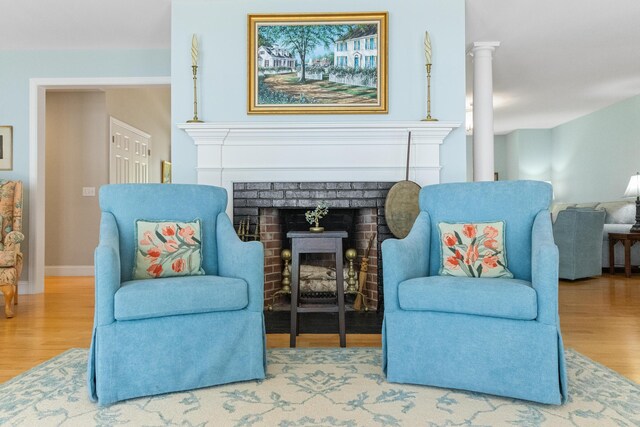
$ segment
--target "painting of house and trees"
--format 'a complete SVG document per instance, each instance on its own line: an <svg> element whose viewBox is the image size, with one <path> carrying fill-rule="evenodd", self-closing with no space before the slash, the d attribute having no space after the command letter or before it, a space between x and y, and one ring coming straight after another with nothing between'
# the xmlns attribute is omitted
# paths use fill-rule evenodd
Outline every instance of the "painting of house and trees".
<svg viewBox="0 0 640 427"><path fill-rule="evenodd" d="M387 77L386 73L387 57L387 13L376 13L289 15L249 15L249 113L387 113Z"/></svg>

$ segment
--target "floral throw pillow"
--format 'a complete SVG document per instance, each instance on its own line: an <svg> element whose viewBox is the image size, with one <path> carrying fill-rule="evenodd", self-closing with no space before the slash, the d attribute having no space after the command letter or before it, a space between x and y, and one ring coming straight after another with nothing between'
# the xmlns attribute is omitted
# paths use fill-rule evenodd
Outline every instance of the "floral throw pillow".
<svg viewBox="0 0 640 427"><path fill-rule="evenodd" d="M513 274L507 269L507 262L504 243L505 224L501 221L495 222L473 223L450 223L442 222L438 224L439 228L442 248L441 266L439 274L443 275L467 277L504 278L512 278Z"/></svg>
<svg viewBox="0 0 640 427"><path fill-rule="evenodd" d="M176 276L203 275L201 244L201 221L197 219L191 222L161 221L154 221L136 220L136 251L133 275L133 279L144 279Z"/></svg>

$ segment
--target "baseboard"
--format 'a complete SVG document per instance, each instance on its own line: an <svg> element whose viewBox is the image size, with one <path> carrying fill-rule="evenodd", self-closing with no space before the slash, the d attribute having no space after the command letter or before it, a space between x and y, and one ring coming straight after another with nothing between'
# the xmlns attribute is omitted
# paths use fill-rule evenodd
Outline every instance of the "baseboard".
<svg viewBox="0 0 640 427"><path fill-rule="evenodd" d="M94 276L94 266L89 265L87 266L45 266L45 276Z"/></svg>

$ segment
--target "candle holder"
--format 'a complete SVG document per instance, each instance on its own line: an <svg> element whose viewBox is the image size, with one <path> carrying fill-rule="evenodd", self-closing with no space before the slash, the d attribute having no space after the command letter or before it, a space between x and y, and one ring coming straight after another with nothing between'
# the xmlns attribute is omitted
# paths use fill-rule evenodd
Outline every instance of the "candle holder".
<svg viewBox="0 0 640 427"><path fill-rule="evenodd" d="M431 101L430 86L431 70L432 64L427 63L426 65L427 79L427 115L425 119L422 119L422 121L438 121L438 119L431 117Z"/></svg>
<svg viewBox="0 0 640 427"><path fill-rule="evenodd" d="M194 115L193 119L187 121L187 123L201 123L202 121L203 120L199 120L197 110L197 72L198 66L196 65L192 65L193 77L194 99Z"/></svg>

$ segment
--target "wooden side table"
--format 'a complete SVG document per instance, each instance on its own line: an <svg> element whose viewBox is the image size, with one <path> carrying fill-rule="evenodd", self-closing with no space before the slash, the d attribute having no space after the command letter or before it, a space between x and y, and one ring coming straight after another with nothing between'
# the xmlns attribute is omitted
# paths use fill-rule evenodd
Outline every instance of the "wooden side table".
<svg viewBox="0 0 640 427"><path fill-rule="evenodd" d="M287 233L287 237L292 239L292 268L291 291L291 314L290 347L296 347L296 337L299 331L299 313L310 312L338 312L339 324L340 346L346 347L345 309L344 302L343 263L342 240L348 236L347 231L328 231L320 233L314 233L307 231L292 231ZM299 305L299 260L302 253L334 253L336 261L336 296L337 302L334 306L329 304L305 305Z"/></svg>
<svg viewBox="0 0 640 427"><path fill-rule="evenodd" d="M624 252L625 274L627 278L631 276L631 247L640 241L640 233L609 233L609 254L610 274L615 274L614 257L614 247L617 242L623 243L624 247Z"/></svg>

